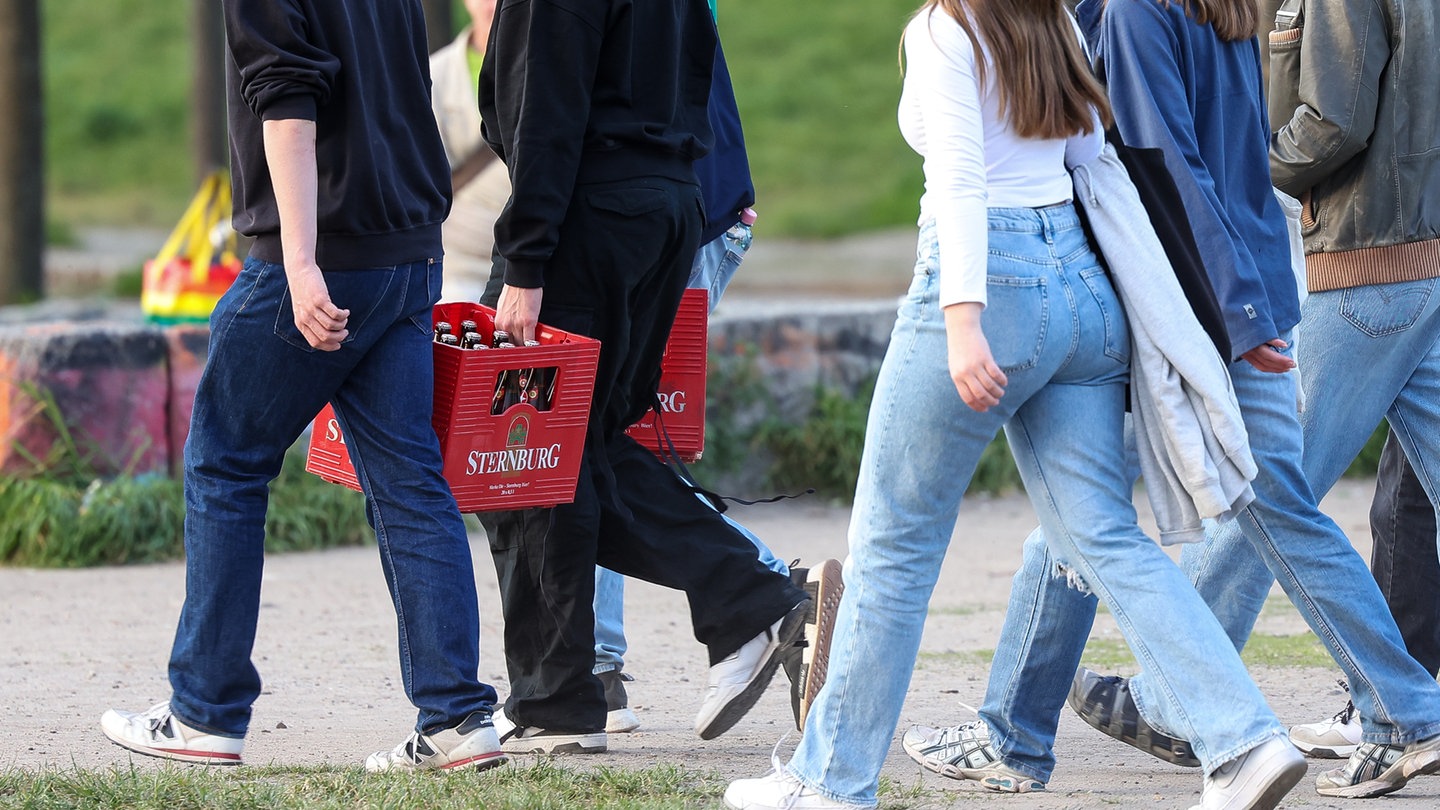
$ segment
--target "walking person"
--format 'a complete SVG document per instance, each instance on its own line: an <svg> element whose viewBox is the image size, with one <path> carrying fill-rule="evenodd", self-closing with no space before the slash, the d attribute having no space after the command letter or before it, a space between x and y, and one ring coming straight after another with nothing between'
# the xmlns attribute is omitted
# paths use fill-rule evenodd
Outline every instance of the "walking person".
<svg viewBox="0 0 1440 810"><path fill-rule="evenodd" d="M697 640L708 647L710 668L706 694L695 726L704 739L730 729L756 702L783 658L801 640L810 599L785 576L761 565L753 545L660 461L623 432L654 402L660 375L660 359L702 235L703 207L693 165L712 145L707 114L717 43L714 21L704 0L606 0L580 8L541 0L499 7L479 84L485 139L508 166L513 195L496 224L496 271L503 279L495 325L522 340L532 338L538 322L599 339L602 346L575 501L557 507L483 514L501 585L511 696L497 718L502 744L513 750L586 753L605 750L607 703L595 669L594 566L686 591Z"/></svg>
<svg viewBox="0 0 1440 810"><path fill-rule="evenodd" d="M1406 425L1407 443L1434 413L1434 397L1422 395L1427 357L1440 357L1435 340L1440 299L1424 303L1434 280L1330 290L1332 283L1374 278L1381 255L1353 243L1351 251L1316 253L1357 240L1420 230L1432 236L1418 247L1437 257L1436 223L1389 221L1401 211L1394 187L1416 194L1424 174L1394 176L1389 168L1398 139L1437 137L1411 128L1382 134L1375 122L1395 119L1398 86L1429 81L1438 57L1428 52L1380 87L1352 83L1376 80L1390 59L1377 44L1352 40L1363 31L1401 31L1373 18L1370 3L1323 0L1309 5L1325 20L1312 61L1286 70L1273 36L1271 116L1286 115L1273 144L1262 96L1252 0L1196 0L1185 5L1148 0L1085 0L1077 9L1111 99L1120 135L1130 145L1159 148L1187 199L1187 211L1224 310L1233 350L1245 352L1229 366L1258 466L1254 503L1183 554L1184 566L1237 648L1243 645L1275 578L1347 675L1367 739L1343 768L1320 774L1315 785L1322 796L1367 797L1399 790L1411 777L1440 770L1440 687L1408 653L1377 586L1344 534L1316 505L1358 452L1385 411ZM1129 680L1077 670L1096 604L1049 573L1053 560L1038 535L1031 535L999 643L1008 666L993 668L980 722L947 729L913 729L906 750L929 765L954 753L925 742L965 738L1004 766L1045 782L1054 764L1052 748L1060 708L1066 697L1087 722L1123 741L1176 764L1202 765L1177 708L1150 672ZM1307 406L1297 419L1295 380L1277 363L1255 361L1286 350L1296 296L1281 212L1274 206L1269 169L1280 189L1308 200L1307 211L1324 210L1323 221L1306 221L1308 283L1300 357ZM1258 274L1265 297L1243 295L1243 281ZM1426 10L1406 18L1406 30L1426 30ZM1351 72L1337 53L1349 54L1373 69ZM1389 304L1409 289L1420 290L1403 310ZM1315 24L1288 2L1292 24ZM1384 201L1376 207L1356 204L1362 192ZM1298 82L1305 70L1324 72L1319 81ZM1297 165L1314 160L1330 169L1312 172ZM1357 117L1359 99L1380 102ZM1436 120L1429 100L1415 107ZM1302 86L1319 97L1297 102ZM1284 34L1280 40L1299 45L1300 35ZM1345 194L1327 199L1332 183ZM1406 247L1383 252L1404 258ZM1337 13L1348 5L1360 18Z"/></svg>
<svg viewBox="0 0 1440 810"><path fill-rule="evenodd" d="M906 27L903 41L906 69L899 114L902 135L923 158L926 178L914 281L900 309L870 410L850 537L850 559L826 678L793 759L767 777L732 781L724 798L736 810L872 807L918 650L926 610L965 489L983 450L1003 426L1035 509L1060 560L1112 609L1136 654L1153 665L1180 704L1210 768L1233 778L1204 780L1204 806L1240 801L1247 807L1273 807L1305 770L1218 624L1180 571L1137 526L1122 441L1130 351L1129 330L1117 296L1088 245L1073 204L1068 167L1093 160L1101 151L1105 96L1086 64L1080 34L1061 0L1019 0L1002 4L928 0ZM990 768L978 779L1017 793L1039 784L1022 772Z"/></svg>
<svg viewBox="0 0 1440 810"><path fill-rule="evenodd" d="M441 283L441 225L449 204L449 169L430 110L423 15L418 0L354 0L343 5L309 0L224 0L236 229L256 239L243 271L212 313L208 359L196 395L185 455L186 594L169 663L171 699L142 713L108 710L100 722L114 743L138 753L191 762L238 765L261 678L251 658L260 602L268 484L279 472L286 452L326 402L333 406L364 493L397 617L401 681L418 714L413 733L393 749L367 758L367 770L493 767L505 761L491 718L496 692L477 680L479 633L478 603L466 529L441 472L440 446L430 423L433 385L430 321Z"/></svg>
<svg viewBox="0 0 1440 810"><path fill-rule="evenodd" d="M1370 513L1372 548L1370 569L1396 623L1410 655L1433 676L1440 672L1440 557L1437 553L1436 508L1393 434L1387 436L1377 470L1375 495ZM1348 700L1342 710L1325 720L1290 727L1290 740L1309 757L1347 759L1362 742L1363 728L1353 702ZM1348 682L1339 682L1348 690Z"/></svg>

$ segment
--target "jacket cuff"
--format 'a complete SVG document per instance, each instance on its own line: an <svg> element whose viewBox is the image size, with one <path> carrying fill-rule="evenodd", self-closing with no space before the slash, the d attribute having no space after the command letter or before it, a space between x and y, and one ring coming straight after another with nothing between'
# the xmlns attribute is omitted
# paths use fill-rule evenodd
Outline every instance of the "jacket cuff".
<svg viewBox="0 0 1440 810"><path fill-rule="evenodd" d="M525 260L509 259L505 268L504 279L506 285L519 288L540 288L544 286L544 262L532 260Z"/></svg>

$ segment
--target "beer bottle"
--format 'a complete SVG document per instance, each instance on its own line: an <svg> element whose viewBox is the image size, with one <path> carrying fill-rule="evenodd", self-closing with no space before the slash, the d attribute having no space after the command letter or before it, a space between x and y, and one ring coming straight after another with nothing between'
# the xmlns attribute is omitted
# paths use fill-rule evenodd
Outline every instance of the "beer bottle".
<svg viewBox="0 0 1440 810"><path fill-rule="evenodd" d="M434 334L436 342L441 342L441 336L452 333L452 328L450 323L446 321L440 321L435 324L434 329Z"/></svg>
<svg viewBox="0 0 1440 810"><path fill-rule="evenodd" d="M439 341L443 344L458 347L460 346L460 340L456 335L448 333L443 333L439 335Z"/></svg>

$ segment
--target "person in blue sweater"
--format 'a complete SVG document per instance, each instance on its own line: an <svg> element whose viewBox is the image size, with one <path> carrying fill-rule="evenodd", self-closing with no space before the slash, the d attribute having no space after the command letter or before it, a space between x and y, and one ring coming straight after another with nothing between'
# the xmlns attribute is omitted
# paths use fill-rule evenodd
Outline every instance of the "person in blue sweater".
<svg viewBox="0 0 1440 810"><path fill-rule="evenodd" d="M1324 795L1363 797L1398 790L1414 775L1440 770L1440 684L1406 653L1404 642L1364 562L1335 523L1319 510L1301 465L1302 441L1291 355L1291 332L1299 320L1298 293L1288 250L1285 221L1270 183L1270 125L1263 98L1254 0L1084 0L1077 9L1098 73L1107 85L1119 135L1129 146L1161 149L1180 190L1236 352L1229 370L1259 471L1253 483L1256 499L1226 529L1243 533L1350 680L1353 697L1378 752L1371 763L1321 774L1316 789ZM969 779L964 759L994 762L1044 784L1054 767L1053 746L1060 708L1067 698L1084 719L1106 733L1176 764L1199 765L1189 745L1176 732L1186 719L1150 675L1127 680L1078 670L1097 600L1068 586L1039 531L1027 541L1022 569L1017 573L979 721L948 728L916 727L903 741L912 758L945 775ZM1243 645L1257 617L1227 591L1228 563L1212 528L1208 542L1186 548L1182 564L1238 648ZM1207 783L1235 780L1223 767L1206 775Z"/></svg>

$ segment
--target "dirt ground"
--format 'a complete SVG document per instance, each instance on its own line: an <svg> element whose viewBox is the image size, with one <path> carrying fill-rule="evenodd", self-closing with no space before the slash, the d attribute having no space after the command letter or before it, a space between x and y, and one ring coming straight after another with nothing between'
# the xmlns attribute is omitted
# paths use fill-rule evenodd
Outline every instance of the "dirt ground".
<svg viewBox="0 0 1440 810"><path fill-rule="evenodd" d="M182 597L183 566L167 565L70 571L0 569L0 717L0 767L100 768L127 763L129 756L103 739L96 720L108 706L142 709L167 697L164 666ZM354 763L404 737L414 717L400 689L393 617L376 555L367 547L273 557L267 562L256 661L265 680L244 755L250 764ZM631 702L643 725L635 733L611 736L608 754L567 759L569 765L638 768L672 762L733 777L760 775L768 769L770 750L791 725L783 674L738 727L715 741L701 742L691 727L705 684L705 652L693 639L681 594L636 582L627 594ZM917 669L900 722L901 731L916 723L949 724L973 718L962 705L982 702L986 670L981 658L962 654L993 649L1022 540L1034 522L1024 497L976 498L965 505L932 605ZM922 783L941 806L1007 802L1026 809L1187 807L1199 793L1199 774L1160 763L1098 734L1066 711L1057 745L1060 764L1046 793L1004 798L923 771L893 745L884 774L901 785ZM849 511L802 502L736 511L783 556L811 561L844 555ZM1267 667L1253 672L1284 723L1309 722L1334 712L1343 704L1330 669ZM473 540L482 613L482 676L506 694L498 591L484 538ZM1369 482L1344 482L1324 505L1367 555ZM1420 779L1383 806L1400 810L1440 807L1440 778ZM1324 808L1356 805L1317 796L1307 779L1283 806ZM1264 632L1293 633L1305 631L1297 614L1267 617ZM1095 635L1119 638L1108 615L1101 615ZM1313 762L1311 777L1331 763ZM156 761L136 758L143 768Z"/></svg>

